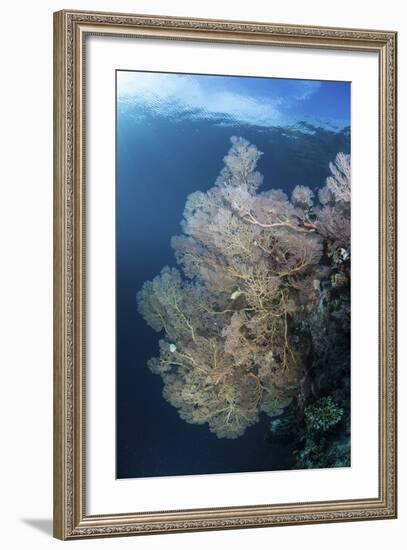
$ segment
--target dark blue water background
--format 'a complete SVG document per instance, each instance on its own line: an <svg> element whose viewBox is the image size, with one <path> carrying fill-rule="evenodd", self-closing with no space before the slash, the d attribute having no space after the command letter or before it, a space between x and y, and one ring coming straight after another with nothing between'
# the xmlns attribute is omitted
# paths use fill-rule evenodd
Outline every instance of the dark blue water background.
<svg viewBox="0 0 407 550"><path fill-rule="evenodd" d="M350 152L349 128L336 132L304 125L290 128L268 128L239 125L221 126L216 120L170 119L155 116L149 111L133 113L131 106L118 104L117 116L117 370L117 478L192 474L242 472L287 469L293 466L291 443L271 442L269 435L269 419L264 415L258 424L250 428L237 440L219 439L204 426L191 425L180 419L176 409L163 400L161 378L151 373L147 366L148 359L158 354L159 335L150 328L137 311L136 295L145 281L153 278L165 265L176 266L170 243L171 236L181 233L180 222L188 193L198 190L204 191L212 187L223 165L222 159L229 149L231 135L243 136L264 152L258 166L265 179L262 189L281 188L289 193L297 183L315 188L322 187L329 172L328 164L339 151Z"/></svg>

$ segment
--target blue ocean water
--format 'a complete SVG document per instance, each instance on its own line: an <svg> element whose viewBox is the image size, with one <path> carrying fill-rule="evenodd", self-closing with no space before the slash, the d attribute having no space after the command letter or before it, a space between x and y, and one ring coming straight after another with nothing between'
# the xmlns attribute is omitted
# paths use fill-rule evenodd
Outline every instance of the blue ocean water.
<svg viewBox="0 0 407 550"><path fill-rule="evenodd" d="M350 147L350 128L334 129L302 121L286 126L265 127L214 118L166 117L141 107L118 103L117 116L117 159L116 202L117 306L117 478L275 470L291 468L294 463L291 442L271 442L269 429L270 419L264 415L258 424L248 429L243 436L235 440L219 439L204 426L191 425L180 419L177 410L163 399L161 378L151 373L147 366L148 359L158 354L158 336L146 323L137 310L136 295L145 281L153 278L165 265L177 266L169 238L181 233L180 223L186 198L194 190L204 191L212 187L223 165L222 160L230 146L230 136L241 136L254 143L263 154L257 168L264 176L263 190L279 187L288 193L298 184L307 185L314 189L322 187L329 172L329 164L340 150L348 154Z"/></svg>

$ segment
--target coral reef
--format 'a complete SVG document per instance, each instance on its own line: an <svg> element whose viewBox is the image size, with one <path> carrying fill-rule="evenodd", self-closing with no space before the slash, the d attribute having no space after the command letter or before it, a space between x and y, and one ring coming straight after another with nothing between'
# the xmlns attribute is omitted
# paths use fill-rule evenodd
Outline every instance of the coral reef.
<svg viewBox="0 0 407 550"><path fill-rule="evenodd" d="M343 467L350 466L350 438L349 389L345 383L344 387L339 386L331 395L324 397L305 407L305 424L296 431L296 438L300 443L294 453L296 457L296 468L312 468Z"/></svg>
<svg viewBox="0 0 407 550"><path fill-rule="evenodd" d="M331 340L340 341L330 328L344 332L344 324L349 323L350 241L350 157L339 153L330 167L332 174L318 194L319 203L315 206L313 190L303 186L295 187L291 199L281 190L258 192L264 177L256 170L261 151L241 137L231 137L231 148L224 159L224 166L213 187L205 193L196 191L187 198L182 223L183 234L172 238L172 245L180 269L164 267L160 275L145 283L138 294L138 310L149 325L162 335L159 345L160 354L148 362L151 371L161 376L164 384L163 395L178 411L181 418L192 424L208 424L210 430L220 438L237 438L264 413L273 419L295 404L297 424L304 430L324 429L344 421L341 405L328 395L333 386L326 381L339 360L329 361ZM338 366L342 376L344 366Z"/></svg>

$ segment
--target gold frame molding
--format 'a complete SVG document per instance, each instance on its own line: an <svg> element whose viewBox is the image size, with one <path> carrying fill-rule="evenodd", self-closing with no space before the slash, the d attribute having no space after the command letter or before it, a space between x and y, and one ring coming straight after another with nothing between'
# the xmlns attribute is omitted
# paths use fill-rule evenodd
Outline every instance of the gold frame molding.
<svg viewBox="0 0 407 550"><path fill-rule="evenodd" d="M365 30L157 16L90 12L65 10L54 13L54 536L60 539L195 531L394 518L397 514L396 429L396 32ZM379 403L379 496L369 499L250 506L94 516L86 514L85 383L85 328L86 324L85 267L85 216L86 212L84 96L85 58L86 37L92 34L184 40L289 46L374 52L378 54L379 72L379 198L378 205L379 227Z"/></svg>

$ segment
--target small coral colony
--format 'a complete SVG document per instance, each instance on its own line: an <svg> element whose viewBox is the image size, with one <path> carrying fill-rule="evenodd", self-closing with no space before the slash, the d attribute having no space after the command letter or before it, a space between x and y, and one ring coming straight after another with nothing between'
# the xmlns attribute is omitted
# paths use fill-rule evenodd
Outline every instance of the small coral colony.
<svg viewBox="0 0 407 550"><path fill-rule="evenodd" d="M350 200L351 196L350 156L339 152L329 165L331 174L316 195L309 187L297 185L289 198L280 188L261 192L263 176L255 169L262 152L242 137L232 137L230 150L224 158L224 166L213 187L206 192L195 191L187 197L182 223L183 234L172 238L171 243L180 269L165 267L153 280L145 282L138 295L138 308L147 323L160 335L158 356L149 360L149 369L161 377L164 385L163 397L178 410L180 418L191 424L204 424L219 438L237 439L264 414L270 418L270 437L278 438L285 434L292 441L296 468L350 466Z"/></svg>

